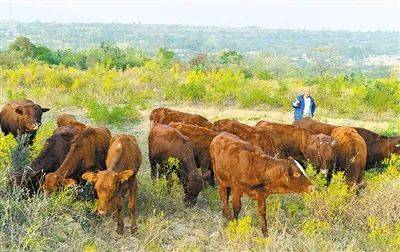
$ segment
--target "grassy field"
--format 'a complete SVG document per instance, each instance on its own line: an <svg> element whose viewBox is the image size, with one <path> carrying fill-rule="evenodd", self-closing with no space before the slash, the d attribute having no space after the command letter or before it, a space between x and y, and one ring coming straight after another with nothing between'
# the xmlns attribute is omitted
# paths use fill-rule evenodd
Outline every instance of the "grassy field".
<svg viewBox="0 0 400 252"><path fill-rule="evenodd" d="M270 230L270 238L262 238L254 202L245 197L242 199L243 207L239 222L228 222L222 217L218 193L210 187L200 194L198 202L194 207L186 208L183 203L183 192L180 186L176 183L169 194L165 181L151 182L147 151L147 137L149 129L148 116L154 105L146 110L140 110L140 122L107 125L114 134L125 132L133 134L137 137L143 152L143 162L139 173L138 220L139 233L136 238L130 236L127 211L126 216L125 236L120 237L115 233L116 224L110 217L100 218L94 213L95 203L88 201L79 201L75 199L74 189L47 197L40 194L30 198L17 188L10 189L0 188L0 250L93 251L165 251L257 251L261 250L282 251L308 251L312 250L325 251L394 251L400 249L400 157L394 157L384 165L382 170L368 172L366 189L358 195L348 189L341 174L334 177L332 185L328 188L324 186L323 178L315 174L310 166L306 169L318 189L315 193L304 195L274 195L268 199L267 214ZM252 124L263 119L273 121L291 123L293 114L284 112L182 105L178 106L169 104L171 108L203 115L213 121L222 118L234 118L246 123ZM34 149L38 152L46 136L50 134L55 125L55 118L62 112L75 114L82 122L92 124L85 110L67 109L55 109L44 116L44 123ZM389 128L386 121L358 121L341 118L331 118L320 116L320 120L332 123L366 127L381 132ZM4 170L11 165L6 159L15 156L7 144L11 141L3 136L0 140L0 167L4 178Z"/></svg>

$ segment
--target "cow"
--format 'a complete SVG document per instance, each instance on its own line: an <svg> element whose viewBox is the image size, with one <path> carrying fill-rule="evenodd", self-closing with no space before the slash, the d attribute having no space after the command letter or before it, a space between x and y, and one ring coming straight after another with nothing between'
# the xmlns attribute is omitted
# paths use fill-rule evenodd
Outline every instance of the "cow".
<svg viewBox="0 0 400 252"><path fill-rule="evenodd" d="M60 167L54 172L46 174L44 182L42 186L43 191L47 194L51 193L61 186L69 186L74 185L77 181L79 184L84 183L80 176L87 171L94 171L104 169L106 157L111 137L111 133L105 126L89 126L73 138L71 146L67 155Z"/></svg>
<svg viewBox="0 0 400 252"><path fill-rule="evenodd" d="M94 184L98 197L97 213L104 215L113 210L114 219L117 219L117 233L122 235L124 226L122 209L123 205L123 200L126 193L129 189L128 206L131 219L131 234L135 234L137 231L136 217L137 195L137 181L136 177L142 161L141 151L139 146L135 137L131 135L124 134L114 136L111 140L109 149L107 155L106 163L107 169L103 171L96 172L87 172L82 175L82 178Z"/></svg>
<svg viewBox="0 0 400 252"><path fill-rule="evenodd" d="M59 115L57 118L57 123L56 121L57 127L59 127L65 126L73 122L75 122L77 121L75 116L73 115L64 113L64 114Z"/></svg>
<svg viewBox="0 0 400 252"><path fill-rule="evenodd" d="M150 121L150 125L151 127L157 123L164 124L168 125L171 122L179 122L187 124L195 125L211 129L213 128L213 124L210 122L205 118L199 115L182 112L170 109L168 108L160 107L155 109L151 112L151 113L149 117Z"/></svg>
<svg viewBox="0 0 400 252"><path fill-rule="evenodd" d="M371 131L361 127L353 127L362 138L363 138L367 145L367 160L366 169L374 168L379 164L386 158L390 157L392 153L400 154L400 136L393 137L389 137L383 136ZM323 123L310 119L304 119L295 122L294 124L300 127L310 129L317 133L329 134L329 136L334 129L339 126Z"/></svg>
<svg viewBox="0 0 400 252"><path fill-rule="evenodd" d="M32 194L38 190L43 178L47 173L54 172L61 165L68 153L74 137L83 131L82 124L78 123L73 123L65 126L58 127L48 139L47 139L41 152L23 171L15 172L11 174L11 181L13 184L28 188L31 194Z"/></svg>
<svg viewBox="0 0 400 252"><path fill-rule="evenodd" d="M222 119L214 122L214 131L219 132L226 131L238 136L244 140L254 145L258 146L268 155L277 157L281 157L284 155L283 150L283 146L278 136L274 133L268 130L253 127L239 122L235 120L227 119Z"/></svg>
<svg viewBox="0 0 400 252"><path fill-rule="evenodd" d="M149 154L149 158L151 169L151 176L153 180L164 175L169 183L171 180L172 171L165 171L165 167L169 158L172 157L177 158L180 162L180 164L176 172L181 184L182 184L185 194L185 200L186 205L191 205L195 204L198 195L207 184L204 180L211 174L209 173L204 174L204 179L198 170L195 163L193 150L189 138L183 135L177 130L167 125L157 124L150 129L148 140ZM159 169L157 171L157 165L159 165Z"/></svg>
<svg viewBox="0 0 400 252"><path fill-rule="evenodd" d="M213 138L218 134L214 131L200 126L172 122L168 125L178 130L184 136L188 137L193 149L195 159L198 167L202 168L202 172L205 173L209 170L211 174L209 182L213 186L215 185L212 167L211 163L211 159L209 147Z"/></svg>
<svg viewBox="0 0 400 252"><path fill-rule="evenodd" d="M338 144L337 149L337 162L336 171L344 171L346 178L347 182L350 186L357 185L361 185L363 181L365 173L365 169L367 157L367 146L364 140L357 132L354 128L348 127L337 127L332 131L331 136L336 140Z"/></svg>
<svg viewBox="0 0 400 252"><path fill-rule="evenodd" d="M15 137L26 134L30 135L29 136L29 144L33 144L32 143L35 137L37 131L42 123L42 115L51 109L41 107L39 104L35 104L33 101L25 99L26 100L15 100L11 101L4 105L4 106L0 112L0 126L4 135L11 134Z"/></svg>
<svg viewBox="0 0 400 252"><path fill-rule="evenodd" d="M237 219L241 208L241 196L245 194L257 201L257 207L261 222L262 235L267 236L268 232L266 217L266 197L272 194L278 193L282 194L287 193L293 193L312 192L314 188L301 165L294 159L290 157L286 159L278 159L264 154L260 148L245 141L234 135L227 132L222 132L214 138L210 146L211 156L219 193L222 204L222 210L223 214L228 220ZM228 205L230 193L232 193L233 216Z"/></svg>
<svg viewBox="0 0 400 252"><path fill-rule="evenodd" d="M291 125L276 123L265 121L260 121L254 127L269 130L279 136L284 149L285 157L291 156L298 160L304 161L309 160L312 162L316 169L326 175L329 170L333 169L336 159L336 151L335 153L336 142L329 136L321 134L317 135L312 131L310 130Z"/></svg>

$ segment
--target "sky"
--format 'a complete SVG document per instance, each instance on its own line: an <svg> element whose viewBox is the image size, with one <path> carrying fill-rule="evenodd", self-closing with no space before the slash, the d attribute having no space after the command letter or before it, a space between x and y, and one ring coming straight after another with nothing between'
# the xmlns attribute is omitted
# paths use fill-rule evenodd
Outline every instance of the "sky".
<svg viewBox="0 0 400 252"><path fill-rule="evenodd" d="M0 0L0 18L4 20L10 18L10 1L12 5L12 15L15 20L28 22L33 21L66 23L64 22L112 22L154 24L177 24L203 26L226 26L233 27L256 26L267 28L297 29L318 30L324 29L331 30L351 30L355 31L380 30L393 30L400 31L400 1L330 1L326 0L314 1L243 1L219 1L193 0L179 1L175 0L143 1L126 0L106 1L85 0L81 1L75 0L57 0L37 1Z"/></svg>

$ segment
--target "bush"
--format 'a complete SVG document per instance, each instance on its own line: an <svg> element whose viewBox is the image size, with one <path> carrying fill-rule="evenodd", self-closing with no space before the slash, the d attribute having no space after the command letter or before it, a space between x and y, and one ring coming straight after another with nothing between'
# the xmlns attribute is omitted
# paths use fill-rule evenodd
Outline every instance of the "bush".
<svg viewBox="0 0 400 252"><path fill-rule="evenodd" d="M98 123L111 124L120 125L124 123L128 120L134 122L135 122L139 119L140 115L136 108L128 105L116 106L110 108L106 105L96 101L88 101L88 116L93 120Z"/></svg>

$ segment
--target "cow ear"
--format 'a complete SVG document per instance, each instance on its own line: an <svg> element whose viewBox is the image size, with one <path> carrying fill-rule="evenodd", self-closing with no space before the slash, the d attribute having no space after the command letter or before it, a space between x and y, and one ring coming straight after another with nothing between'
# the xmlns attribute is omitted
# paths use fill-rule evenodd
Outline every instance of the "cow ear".
<svg viewBox="0 0 400 252"><path fill-rule="evenodd" d="M74 179L68 178L64 179L63 179L62 183L63 187L68 188L70 188L76 186L77 182Z"/></svg>
<svg viewBox="0 0 400 252"><path fill-rule="evenodd" d="M118 177L122 183L123 182L124 182L128 180L134 173L132 170L125 170L119 173L118 172Z"/></svg>
<svg viewBox="0 0 400 252"><path fill-rule="evenodd" d="M51 109L49 108L42 108L42 112L45 113L43 112L47 112Z"/></svg>
<svg viewBox="0 0 400 252"><path fill-rule="evenodd" d="M85 180L94 184L96 183L98 178L97 179L97 174L93 172L87 172L83 174L82 177Z"/></svg>
<svg viewBox="0 0 400 252"><path fill-rule="evenodd" d="M22 106L19 106L15 108L15 112L21 115L23 114Z"/></svg>

